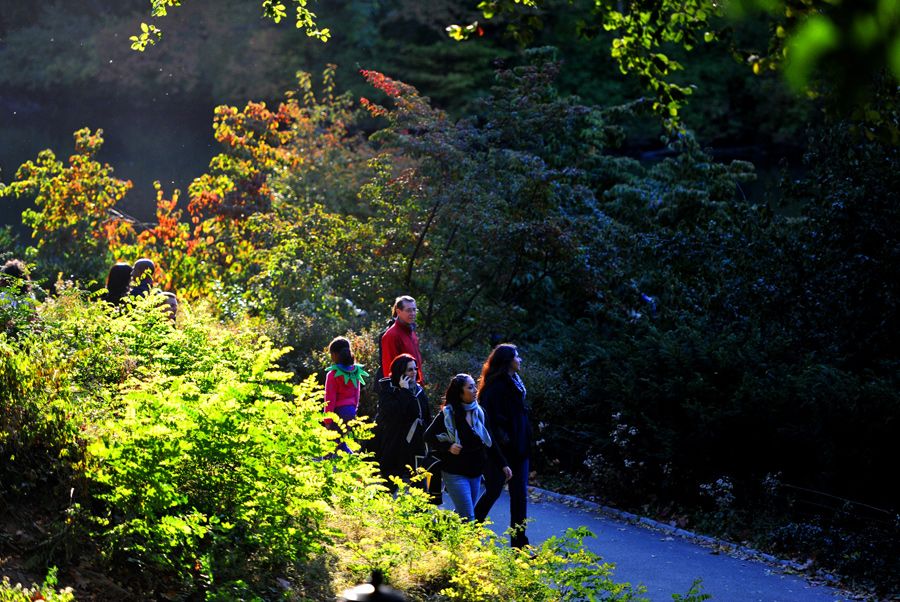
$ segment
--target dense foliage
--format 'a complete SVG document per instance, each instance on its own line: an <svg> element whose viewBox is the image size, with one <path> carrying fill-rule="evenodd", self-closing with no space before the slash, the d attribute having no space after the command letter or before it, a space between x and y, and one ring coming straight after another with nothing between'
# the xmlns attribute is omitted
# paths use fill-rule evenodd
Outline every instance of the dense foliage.
<svg viewBox="0 0 900 602"><path fill-rule="evenodd" d="M453 513L434 509L421 489L403 489L396 499L387 493L372 464L359 454L333 454L336 434L322 426L321 388L309 379L294 386L274 362L284 352L246 326L224 326L201 309L181 311L177 328L152 296L115 309L75 288L59 286L58 295L39 304L34 319L15 320L11 334L0 334L0 421L0 506L10 518L30 517L7 542L18 550L27 549L36 562L61 565L61 578L78 581L79 595L106 598L110 592L137 597L232 599L334 599L335 591L362 580L376 567L417 600L568 599L640 600L636 590L611 580L611 567L583 548L584 530L574 530L535 549L532 557L504 545L484 527L464 523ZM56 591L56 571L52 569L45 585L28 589L0 584L0 600L72 599L71 590ZM357 451L369 428L363 422L351 427L348 443ZM102 580L84 581L85 566L106 574Z"/></svg>
<svg viewBox="0 0 900 602"><path fill-rule="evenodd" d="M76 525L96 535L110 563L133 556L165 577L151 586L210 591L268 591L281 567L300 562L306 569L335 545L329 511L340 506L362 531L397 535L368 522L383 520L364 462L343 457L311 462L326 455L326 433L316 425L312 384L296 384L322 367L322 349L332 336L349 331L364 364L376 355L373 340L394 294L409 292L418 299L426 378L434 400L451 373L477 370L493 337L520 344L537 433L536 466L541 477L563 470L586 494L783 550L817 550L819 563L889 589L897 576L897 495L884 485L898 433L898 355L889 338L897 330L898 192L897 149L840 121L813 132L807 176L785 181L772 205L748 201L742 187L755 177L751 163L717 163L689 133L675 137L664 160L646 165L617 152L643 103L600 107L560 92L553 50L535 49L519 64L499 68L492 91L459 120L435 106L413 86L372 70L360 75L375 89L358 103L336 91L331 67L318 93L307 74L276 108L260 103L217 108L213 123L222 151L184 194L158 192L158 224L118 222L104 229L109 203L79 203L80 177L115 185L108 167L76 155L67 169L51 155L25 166L5 191L73 202L41 202L27 220L35 235L35 276L52 282L58 269L40 240L78 243L83 278L100 278L98 267L118 258L152 257L159 267L158 280L187 300L208 302L218 319L254 327L221 332L202 319L187 318L175 331L150 305L105 320L106 310L65 295L40 307L40 322L61 325L41 330L22 317L8 320L23 346L3 342L3 378L11 384L5 428L18 461L54 466L61 483L77 474L86 497L69 507ZM438 592L468 565L451 558L434 574L405 568L410 588ZM362 534L351 547L372 565L403 566L421 547L381 557ZM491 563L500 582L545 592L547 572L534 581ZM208 478L234 472L235 482L207 500ZM350 493L362 494L379 517L354 512ZM268 582L248 582L245 576L261 566ZM489 563L516 560L490 547ZM247 449L246 463L229 459L238 445ZM409 519L417 537L431 527ZM462 537L457 525L438 536ZM265 461L281 456L292 469ZM276 361L296 378L273 371Z"/></svg>
<svg viewBox="0 0 900 602"><path fill-rule="evenodd" d="M508 31L521 41L529 41L544 24L545 15L565 11L578 12L577 34L592 36L600 29L613 32L609 51L623 73L637 76L653 100L653 110L665 119L669 130L681 126L680 113L694 86L679 82L674 76L684 68L676 53L717 41L724 44L722 48L757 74L779 70L794 91L828 95L845 107L872 102L885 75L894 86L900 77L900 10L894 2L823 0L734 0L723 2L712 0L671 1L665 0L595 0L585 3L570 0L567 6L544 0L484 0L478 4L485 18L505 17L510 20ZM760 12L769 25L767 35L747 46L734 35L736 23L749 15ZM871 118L895 145L900 139L896 119L879 115ZM484 31L476 22L466 26L454 25L447 29L454 38L462 39Z"/></svg>

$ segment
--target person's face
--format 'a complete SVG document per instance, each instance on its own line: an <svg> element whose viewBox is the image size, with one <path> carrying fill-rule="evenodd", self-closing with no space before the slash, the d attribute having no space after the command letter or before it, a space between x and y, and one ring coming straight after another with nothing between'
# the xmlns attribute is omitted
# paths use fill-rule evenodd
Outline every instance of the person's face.
<svg viewBox="0 0 900 602"><path fill-rule="evenodd" d="M521 365L521 359L517 351L514 357L510 363L510 371L515 373L519 372Z"/></svg>
<svg viewBox="0 0 900 602"><path fill-rule="evenodd" d="M405 302L402 308L398 308L397 312L397 316L399 320L406 324L414 324L416 320L417 310L416 302Z"/></svg>
<svg viewBox="0 0 900 602"><path fill-rule="evenodd" d="M471 378L467 378L465 383L462 388L461 399L463 403L470 403L476 399L476 386L474 380Z"/></svg>
<svg viewBox="0 0 900 602"><path fill-rule="evenodd" d="M411 382L415 382L417 378L417 365L415 361L410 361L407 365L404 371L403 375L411 380Z"/></svg>

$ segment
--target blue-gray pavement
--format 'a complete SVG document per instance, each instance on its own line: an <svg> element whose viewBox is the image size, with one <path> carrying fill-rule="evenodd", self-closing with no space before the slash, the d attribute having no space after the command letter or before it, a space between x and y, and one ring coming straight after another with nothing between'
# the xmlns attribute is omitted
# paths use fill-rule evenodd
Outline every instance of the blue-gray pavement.
<svg viewBox="0 0 900 602"><path fill-rule="evenodd" d="M622 513L613 514L597 505L533 488L527 511L531 520L526 532L532 544L539 544L550 537L564 535L567 528L585 526L597 537L584 540L586 547L614 565L614 581L646 586L646 597L652 601L671 601L673 593L685 594L695 579L702 578L702 591L713 596L713 600L727 602L833 602L857 599L828 586L810 583L801 575L786 573L787 565L760 560L764 555L748 558L746 551L732 555L709 545L710 538L685 537L688 533L676 529L662 530L648 526L653 521L635 522L636 517ZM505 490L491 511L492 530L502 534L509 525L509 496ZM701 545L697 540L705 540L708 545ZM453 504L445 498L448 508Z"/></svg>

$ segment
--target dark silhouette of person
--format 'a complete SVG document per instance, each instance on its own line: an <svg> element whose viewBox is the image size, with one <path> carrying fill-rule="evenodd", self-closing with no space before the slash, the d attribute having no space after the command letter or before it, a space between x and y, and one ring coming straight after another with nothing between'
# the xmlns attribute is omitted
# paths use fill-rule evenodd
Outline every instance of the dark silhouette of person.
<svg viewBox="0 0 900 602"><path fill-rule="evenodd" d="M166 306L170 318L173 323L176 322L178 309L178 302L177 297L174 293L166 291L161 293L163 300L163 302Z"/></svg>
<svg viewBox="0 0 900 602"><path fill-rule="evenodd" d="M135 262L134 266L131 273L131 281L137 283L131 287L130 296L141 296L149 293L153 285L153 273L155 269L155 265L152 260L145 258L141 258Z"/></svg>
<svg viewBox="0 0 900 602"><path fill-rule="evenodd" d="M512 472L512 477L509 481L510 515L510 525L513 530L511 541L512 547L523 547L529 543L525 533L525 523L527 515L527 493L530 465L530 451L532 435L526 403L526 388L519 375L521 360L516 347L505 342L494 349L484 364L479 382L478 399L485 412L492 437L496 441ZM485 470L485 493L478 501L475 508L475 520L483 521L498 498L507 476L502 466L493 461Z"/></svg>
<svg viewBox="0 0 900 602"><path fill-rule="evenodd" d="M10 259L4 263L0 269L0 288L10 289L10 292L23 296L29 294L31 290L31 282L29 272L25 263L18 259Z"/></svg>
<svg viewBox="0 0 900 602"><path fill-rule="evenodd" d="M130 264L123 262L118 262L110 268L106 281L106 288L107 292L104 296L104 300L114 305L118 304L129 294L132 269Z"/></svg>

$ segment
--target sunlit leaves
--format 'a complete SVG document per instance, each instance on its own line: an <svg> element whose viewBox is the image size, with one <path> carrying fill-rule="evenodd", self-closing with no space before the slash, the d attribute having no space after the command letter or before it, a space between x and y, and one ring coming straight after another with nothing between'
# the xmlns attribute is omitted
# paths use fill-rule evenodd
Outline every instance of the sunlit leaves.
<svg viewBox="0 0 900 602"><path fill-rule="evenodd" d="M785 79L794 90L812 95L821 90L820 77L832 80L827 87L830 96L846 107L869 101L878 93L880 73L885 70L892 74L895 82L900 79L900 5L894 0L874 2L851 2L847 0L804 0L800 2L781 0L731 0L727 2L708 0L673 1L669 0L594 0L594 14L577 30L582 33L602 28L614 35L610 51L623 73L637 76L653 97L652 107L672 133L682 129L680 114L692 87L675 82L674 76L683 66L673 61L660 61L661 56L672 57L667 48L676 45L690 52L700 43L720 42L756 75L783 70ZM479 4L486 19L502 16L508 20L507 30L525 44L533 37L528 30L544 26L539 17L532 15L535 9L551 10L546 1L493 0ZM743 19L754 13L763 13L772 26L768 47L756 48L737 47L730 36L728 19ZM475 28L455 25L447 29L455 40L470 37Z"/></svg>
<svg viewBox="0 0 900 602"><path fill-rule="evenodd" d="M132 187L132 182L113 177L113 168L94 159L103 143L102 130L92 131L85 128L75 132L75 152L64 165L51 150L41 151L36 160L24 163L17 171L15 181L8 185L0 185L0 196L34 199L35 208L23 210L22 219L24 224L32 228L32 237L40 257L58 269L65 267L74 268L76 274L90 275L91 262L104 259L109 245L130 233L130 223L110 212ZM80 260L82 269L75 267Z"/></svg>
<svg viewBox="0 0 900 602"><path fill-rule="evenodd" d="M262 0L261 7L263 16L279 23L288 16L288 6L294 5L296 28L305 30L308 36L325 42L332 36L329 28L321 28L317 26L315 13L309 10L307 0L290 0L288 5L280 0ZM141 22L141 34L129 37L132 49L143 52L149 46L155 45L162 38L162 31L154 25ZM168 8L181 6L183 0L151 0L151 16L158 18L168 16Z"/></svg>
<svg viewBox="0 0 900 602"><path fill-rule="evenodd" d="M132 43L130 48L142 52L149 46L154 44L162 38L162 32L154 25L141 22L141 34L130 36L129 39Z"/></svg>

